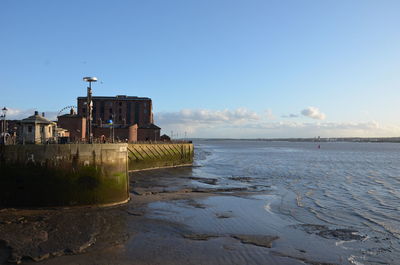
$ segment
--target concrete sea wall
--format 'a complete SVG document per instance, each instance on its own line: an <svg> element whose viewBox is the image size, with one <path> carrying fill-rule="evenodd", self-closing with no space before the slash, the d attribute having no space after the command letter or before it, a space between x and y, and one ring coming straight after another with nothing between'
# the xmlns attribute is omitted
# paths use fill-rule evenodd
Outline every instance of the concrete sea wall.
<svg viewBox="0 0 400 265"><path fill-rule="evenodd" d="M184 165L189 165L193 164L194 148L193 144L189 143L159 143L155 144L128 144L129 171L155 168L170 167Z"/></svg>
<svg viewBox="0 0 400 265"><path fill-rule="evenodd" d="M62 145L18 145L0 146L0 206L64 206L87 205L103 205L123 203L129 199L129 188L127 144L64 144Z"/></svg>

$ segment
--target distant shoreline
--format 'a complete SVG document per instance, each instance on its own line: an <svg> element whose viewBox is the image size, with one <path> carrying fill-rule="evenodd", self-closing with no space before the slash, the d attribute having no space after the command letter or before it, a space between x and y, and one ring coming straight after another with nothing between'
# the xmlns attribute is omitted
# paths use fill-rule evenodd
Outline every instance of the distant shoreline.
<svg viewBox="0 0 400 265"><path fill-rule="evenodd" d="M400 143L400 137L333 137L329 138L246 138L242 139L238 138L191 138L192 141L198 140L209 141L257 141L280 142L357 142L380 143Z"/></svg>

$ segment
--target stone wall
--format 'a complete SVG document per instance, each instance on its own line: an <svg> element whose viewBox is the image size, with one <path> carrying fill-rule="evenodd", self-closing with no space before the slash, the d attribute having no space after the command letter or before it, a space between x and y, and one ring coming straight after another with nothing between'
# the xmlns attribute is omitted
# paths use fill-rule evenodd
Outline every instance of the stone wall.
<svg viewBox="0 0 400 265"><path fill-rule="evenodd" d="M170 167L184 165L191 165L193 162L194 148L193 144L189 143L157 143L153 144L128 144L129 170L137 170L153 168Z"/></svg>
<svg viewBox="0 0 400 265"><path fill-rule="evenodd" d="M128 144L65 144L61 145L18 145L0 146L0 206L63 206L86 205L102 205L123 203L129 199L129 187L127 149Z"/></svg>

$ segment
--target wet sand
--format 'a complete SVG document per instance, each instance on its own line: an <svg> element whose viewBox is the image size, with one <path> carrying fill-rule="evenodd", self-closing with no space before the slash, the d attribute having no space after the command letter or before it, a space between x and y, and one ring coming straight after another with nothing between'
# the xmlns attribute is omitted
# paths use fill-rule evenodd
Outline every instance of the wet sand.
<svg viewBox="0 0 400 265"><path fill-rule="evenodd" d="M270 187L266 186L243 187L239 184L247 179L237 179L238 185L219 185L215 179L193 176L191 167L138 172L131 173L131 201L123 206L103 208L43 209L39 210L25 209L0 209L0 264L99 264L313 264L350 264L346 258L351 254L336 246L337 240L350 241L362 241L363 237L350 230L331 229L324 226L299 224L275 213L273 207L279 207L280 202L269 191Z"/></svg>

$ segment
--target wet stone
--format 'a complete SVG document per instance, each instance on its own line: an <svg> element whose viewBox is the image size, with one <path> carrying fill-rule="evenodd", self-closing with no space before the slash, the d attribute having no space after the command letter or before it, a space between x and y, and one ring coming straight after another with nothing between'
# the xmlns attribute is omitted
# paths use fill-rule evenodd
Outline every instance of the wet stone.
<svg viewBox="0 0 400 265"><path fill-rule="evenodd" d="M337 229L333 230L328 230L320 231L320 232L316 234L322 237L333 239L338 239L346 241L355 240L362 240L366 237L365 236L357 234L358 231L349 229Z"/></svg>
<svg viewBox="0 0 400 265"><path fill-rule="evenodd" d="M272 246L272 242L280 238L276 236L260 235L232 235L232 237L239 240L243 243L246 244L250 244L262 247L271 248Z"/></svg>
<svg viewBox="0 0 400 265"><path fill-rule="evenodd" d="M194 177L190 177L189 179L197 181L203 183L210 185L216 185L217 183L217 179L211 178L202 178Z"/></svg>
<svg viewBox="0 0 400 265"><path fill-rule="evenodd" d="M204 241L209 240L209 239L218 237L217 235L207 234L183 234L182 236L187 239L196 240L200 240Z"/></svg>
<svg viewBox="0 0 400 265"><path fill-rule="evenodd" d="M366 236L358 234L358 230L348 229L330 229L326 226L324 225L304 224L298 226L300 227L310 234L315 234L324 238L331 239L337 239L345 241L358 240L362 240L366 238Z"/></svg>
<svg viewBox="0 0 400 265"><path fill-rule="evenodd" d="M251 182L252 178L250 177L243 177L237 176L233 176L228 178L231 180L242 182Z"/></svg>
<svg viewBox="0 0 400 265"><path fill-rule="evenodd" d="M206 209L207 207L207 206L194 200L188 200L187 203L188 205L193 207L195 208L202 209Z"/></svg>
<svg viewBox="0 0 400 265"><path fill-rule="evenodd" d="M220 219L223 219L232 218L233 216L232 212L226 212L222 213L216 213L216 217Z"/></svg>

